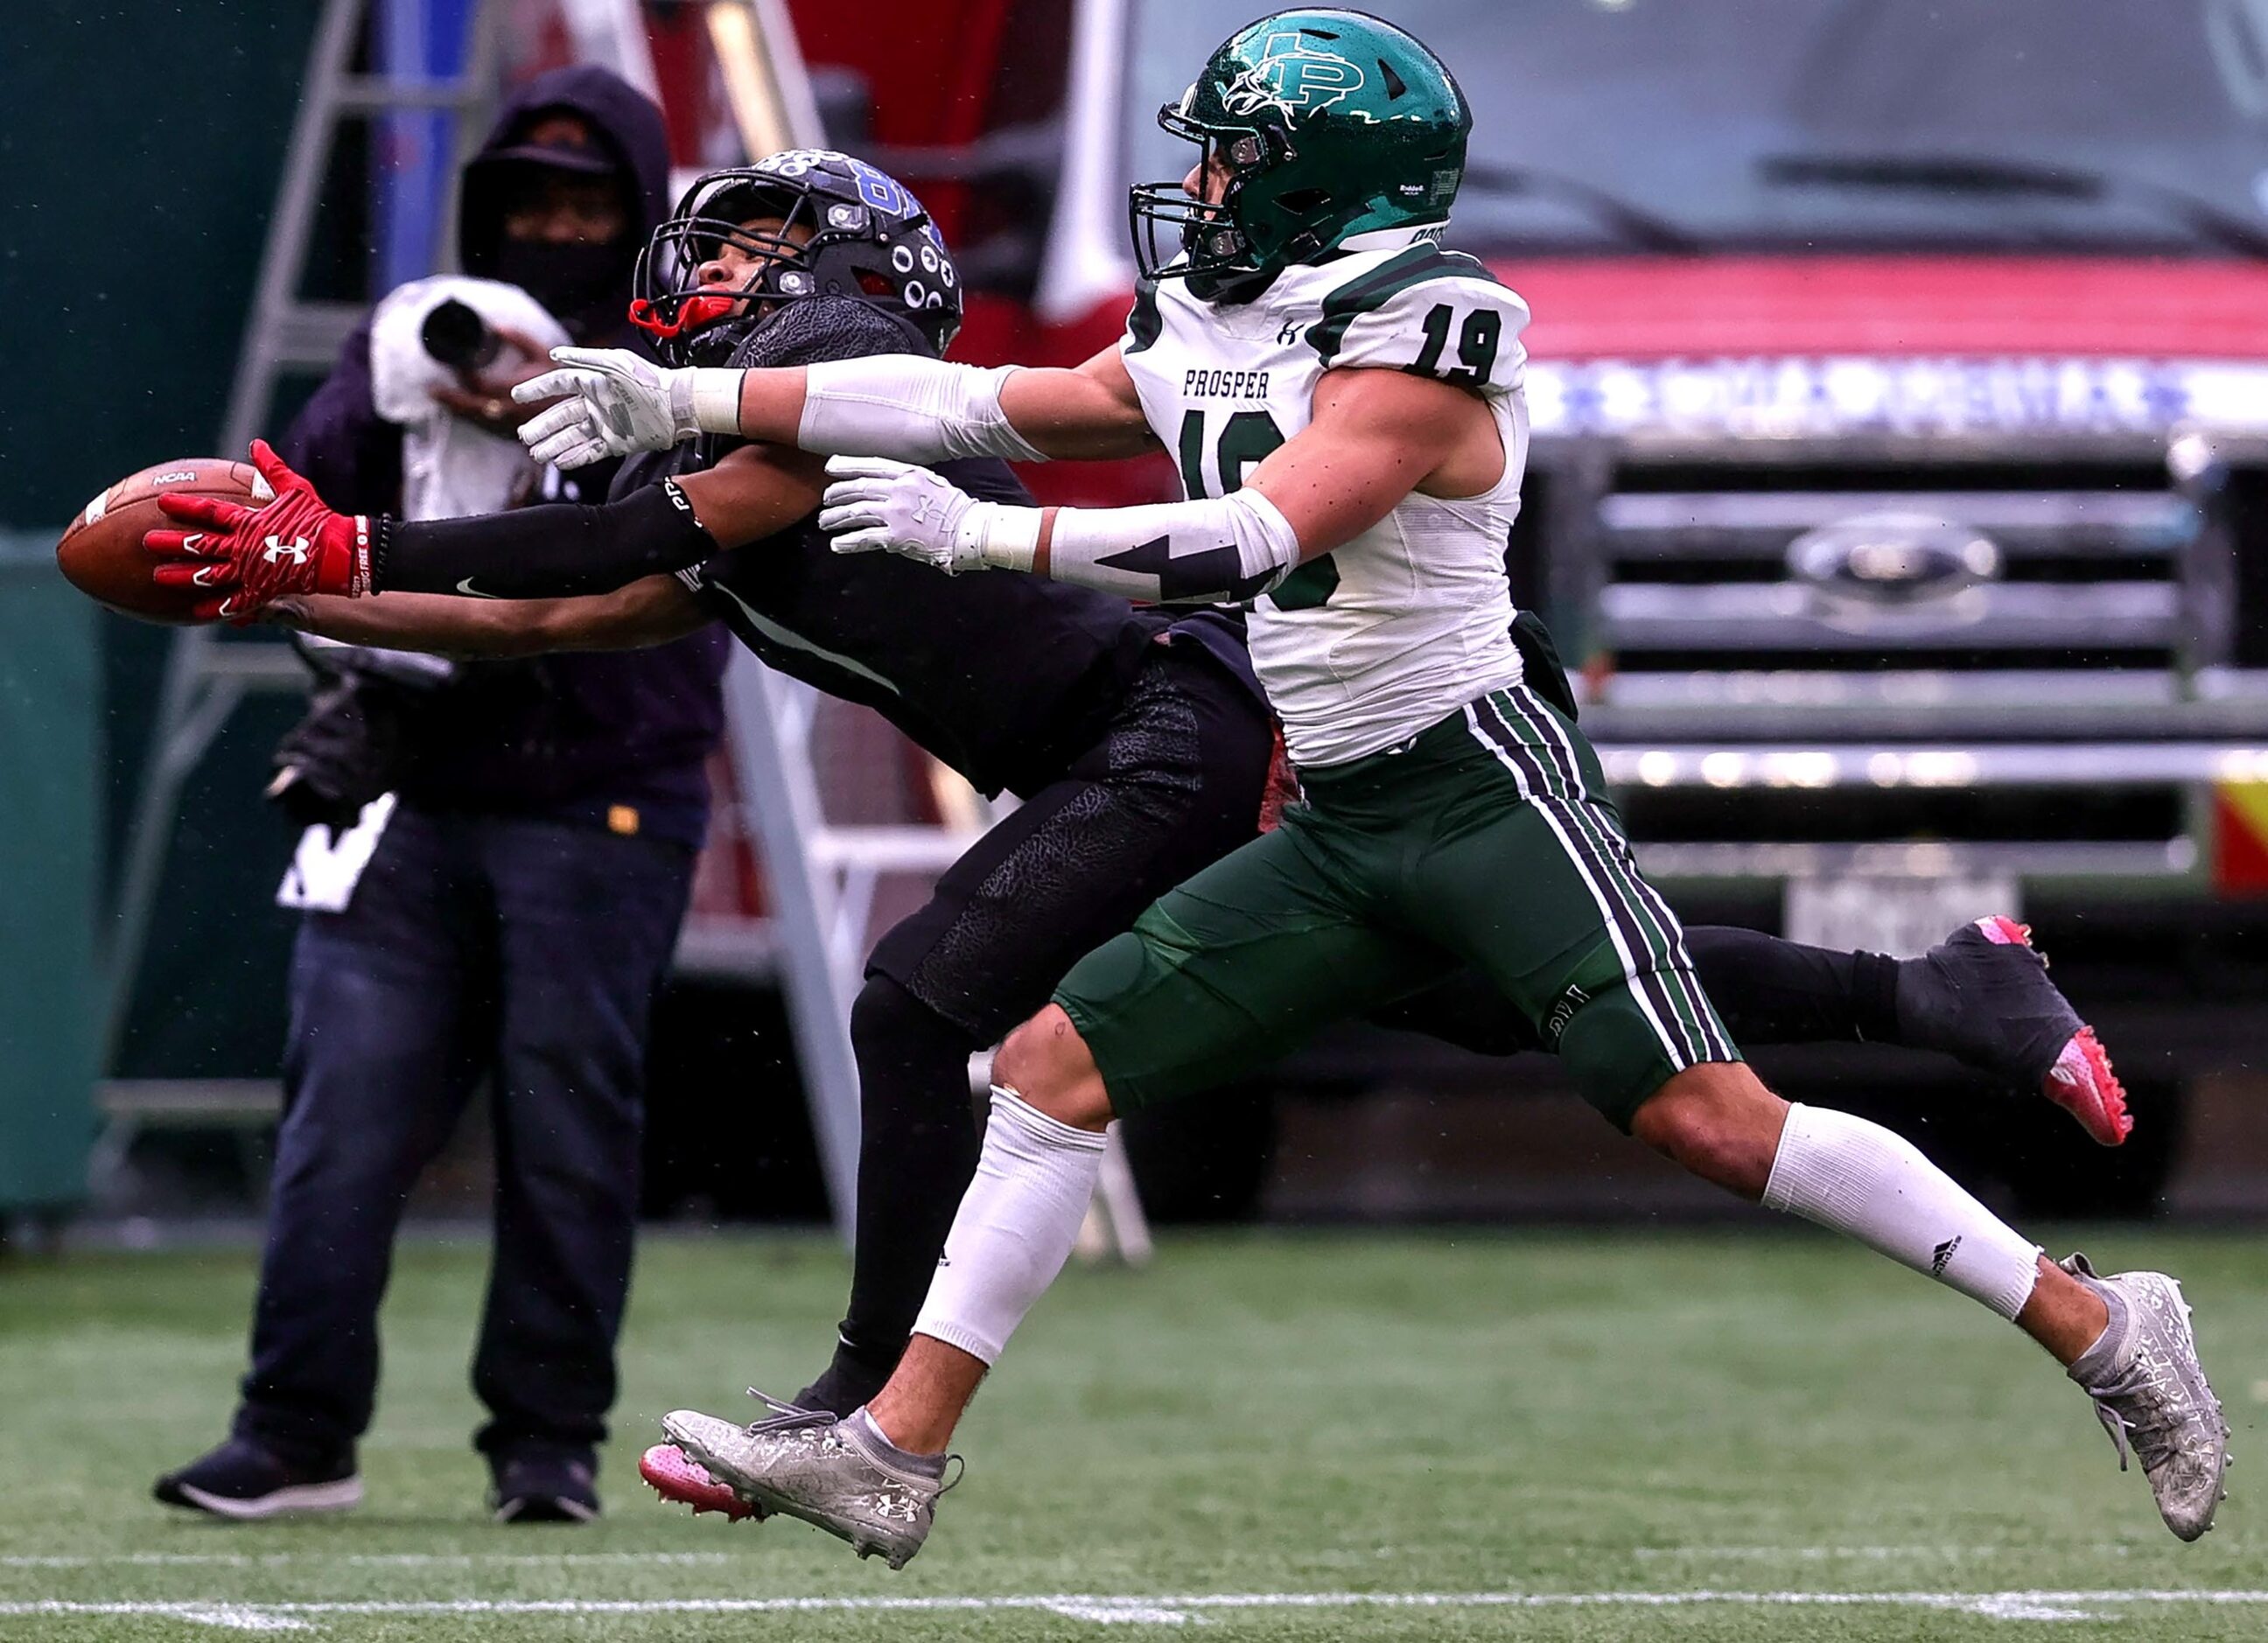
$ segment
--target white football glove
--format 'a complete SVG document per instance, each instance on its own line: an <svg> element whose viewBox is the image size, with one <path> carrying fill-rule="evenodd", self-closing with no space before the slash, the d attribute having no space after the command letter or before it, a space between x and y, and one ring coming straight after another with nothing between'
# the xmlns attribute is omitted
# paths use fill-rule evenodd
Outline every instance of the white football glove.
<svg viewBox="0 0 2268 1643"><path fill-rule="evenodd" d="M919 561L950 574L993 566L1028 570L1038 531L1039 510L976 500L929 469L880 458L836 456L825 464L830 479L816 523L834 538L833 551L847 554L884 550Z"/></svg>
<svg viewBox="0 0 2268 1643"><path fill-rule="evenodd" d="M536 460L570 469L639 451L666 449L703 431L694 413L694 368L665 369L628 350L558 348L550 351L558 368L515 386L512 397L524 403L567 395L520 427L518 436Z"/></svg>

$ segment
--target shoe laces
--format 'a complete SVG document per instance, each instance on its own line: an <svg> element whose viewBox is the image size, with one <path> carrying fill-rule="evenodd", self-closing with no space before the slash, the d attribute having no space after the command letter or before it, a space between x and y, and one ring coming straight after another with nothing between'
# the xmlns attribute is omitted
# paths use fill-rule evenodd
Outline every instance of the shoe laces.
<svg viewBox="0 0 2268 1643"><path fill-rule="evenodd" d="M2139 1459L2146 1474L2211 1439L2201 1432L2197 1411L2175 1358L2154 1337L2153 1308L2129 1293L2132 1351L2124 1367L2110 1380L2088 1389L2095 1413L2114 1444L2122 1470L2127 1470L2130 1455ZM2084 1255L2075 1255L2062 1264L2076 1277L2102 1285Z"/></svg>
<svg viewBox="0 0 2268 1643"><path fill-rule="evenodd" d="M746 1430L751 1434L789 1432L801 1427L833 1425L836 1418L830 1411L806 1408L775 1397L753 1386L746 1390L768 1408L771 1413L749 1424Z"/></svg>
<svg viewBox="0 0 2268 1643"><path fill-rule="evenodd" d="M749 1425L747 1430L751 1433L791 1432L802 1427L831 1426L840 1425L840 1418L828 1411L809 1409L775 1397L752 1386L746 1391L775 1412ZM936 1492L939 1495L949 1492L961 1482L966 1473L966 1462L960 1454L949 1452L944 1456L945 1466L950 1470L950 1479L941 1477Z"/></svg>
<svg viewBox="0 0 2268 1643"><path fill-rule="evenodd" d="M2155 1472L2166 1464L2210 1447L2212 1440L2169 1359L2139 1342L2129 1371L2112 1382L2092 1389L2095 1411L2117 1451L2122 1470L2126 1469L2129 1453L2139 1459L2146 1474Z"/></svg>

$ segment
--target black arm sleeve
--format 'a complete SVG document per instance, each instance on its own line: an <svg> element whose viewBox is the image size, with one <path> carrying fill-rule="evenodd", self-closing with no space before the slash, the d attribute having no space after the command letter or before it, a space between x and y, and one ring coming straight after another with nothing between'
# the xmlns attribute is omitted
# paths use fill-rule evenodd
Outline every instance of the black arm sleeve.
<svg viewBox="0 0 2268 1643"><path fill-rule="evenodd" d="M460 519L412 522L388 518L380 520L373 551L373 590L529 599L602 593L652 575L673 572L718 555L718 544L701 525L674 480L666 480L603 505L547 505Z"/></svg>

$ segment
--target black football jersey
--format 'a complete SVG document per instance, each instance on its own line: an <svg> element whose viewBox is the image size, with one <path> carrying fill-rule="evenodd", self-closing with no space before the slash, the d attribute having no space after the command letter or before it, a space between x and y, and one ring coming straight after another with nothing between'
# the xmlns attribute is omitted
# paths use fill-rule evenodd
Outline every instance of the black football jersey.
<svg viewBox="0 0 2268 1643"><path fill-rule="evenodd" d="M992 571L951 576L888 552L836 555L814 515L769 539L730 550L677 575L765 663L831 695L869 706L983 792L1031 792L1057 777L1067 762L1092 743L1114 712L1146 648L1173 627L1174 639L1197 638L1232 665L1241 664L1241 637L1227 618L1142 610L1108 594L1029 575ZM978 498L1028 506L1032 498L1003 461L986 459L939 463L936 471ZM695 465L699 460L685 449L628 463L615 493Z"/></svg>

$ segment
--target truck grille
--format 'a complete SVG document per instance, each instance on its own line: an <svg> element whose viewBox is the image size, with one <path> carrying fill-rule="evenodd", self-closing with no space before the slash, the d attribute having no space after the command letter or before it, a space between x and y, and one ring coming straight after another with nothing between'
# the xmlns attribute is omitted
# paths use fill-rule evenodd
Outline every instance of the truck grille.
<svg viewBox="0 0 2268 1643"><path fill-rule="evenodd" d="M2222 514L2204 494L2176 484L2163 461L1844 462L1779 453L1753 462L1653 461L1625 449L1606 462L1547 468L1528 540L1558 634L1586 678L1584 718L1650 870L1671 879L1770 880L1843 873L2010 873L2029 881L2197 880L2212 850L2207 798L2216 784L2268 771L2268 677L2229 666L2235 561ZM1948 573L1896 579L1898 543ZM1879 591L1865 583L1864 554L1893 569Z"/></svg>
<svg viewBox="0 0 2268 1643"><path fill-rule="evenodd" d="M2199 537L2198 510L2178 493L2106 490L1993 490L1624 491L1603 497L1598 509L1602 571L1596 639L1624 671L1793 665L1836 668L2174 667L2184 636L2181 564ZM1787 549L1803 534L1851 519L1889 514L1938 518L1978 534L1999 549L1999 573L1952 594L1897 608L1855 606L1788 573Z"/></svg>

